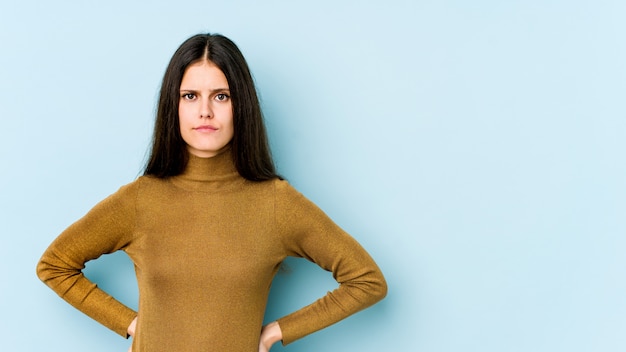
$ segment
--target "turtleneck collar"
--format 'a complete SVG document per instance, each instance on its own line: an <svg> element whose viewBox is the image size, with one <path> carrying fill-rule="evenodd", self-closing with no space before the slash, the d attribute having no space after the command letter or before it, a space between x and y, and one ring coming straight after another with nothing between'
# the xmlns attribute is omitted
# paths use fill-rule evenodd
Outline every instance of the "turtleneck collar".
<svg viewBox="0 0 626 352"><path fill-rule="evenodd" d="M219 190L230 185L237 184L245 180L239 174L235 167L230 147L215 156L208 158L204 158L189 154L188 162L183 173L170 179L176 185L190 190L209 191Z"/></svg>

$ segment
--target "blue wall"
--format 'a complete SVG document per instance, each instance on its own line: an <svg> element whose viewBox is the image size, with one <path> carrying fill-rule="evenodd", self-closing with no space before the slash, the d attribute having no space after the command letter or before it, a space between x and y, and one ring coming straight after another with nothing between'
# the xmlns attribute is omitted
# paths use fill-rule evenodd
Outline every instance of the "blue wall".
<svg viewBox="0 0 626 352"><path fill-rule="evenodd" d="M460 1L350 1L320 0L303 4L275 1L134 2L114 0L98 5L85 5L80 2L25 1L0 3L0 164L0 349L9 351L125 351L129 343L68 306L35 278L35 263L45 248L66 227L100 200L139 175L149 141L158 85L171 54L186 37L201 31L221 32L236 41L248 59L260 91L279 171L365 246L384 270L390 284L390 295L378 305L325 330L277 351L626 351L626 218L626 164L623 159L626 146L626 20L625 1ZM335 286L329 275L304 261L292 260L289 273L279 275L272 291L268 319L296 309ZM129 259L117 253L90 264L88 274L126 303L136 305L136 288Z"/></svg>

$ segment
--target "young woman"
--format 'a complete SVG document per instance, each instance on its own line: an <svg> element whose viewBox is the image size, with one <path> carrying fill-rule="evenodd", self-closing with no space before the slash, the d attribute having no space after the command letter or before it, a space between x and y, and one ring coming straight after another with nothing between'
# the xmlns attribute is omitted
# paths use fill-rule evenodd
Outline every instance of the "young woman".
<svg viewBox="0 0 626 352"><path fill-rule="evenodd" d="M252 78L243 55L232 41L222 35L203 34L190 37L178 48L167 67L161 88L151 153L144 175L102 201L60 235L44 253L37 267L38 276L61 297L83 312L124 337L134 336L131 351L224 351L235 352L268 351L277 340L287 344L334 323L377 302L386 295L386 283L377 265L358 243L335 224L318 208L277 175L270 153L260 107ZM262 327L263 318L272 280L286 256L303 257L332 272L340 287L307 306ZM124 250L134 262L139 290L138 313L127 307L100 289L81 274L86 262L117 250Z"/></svg>

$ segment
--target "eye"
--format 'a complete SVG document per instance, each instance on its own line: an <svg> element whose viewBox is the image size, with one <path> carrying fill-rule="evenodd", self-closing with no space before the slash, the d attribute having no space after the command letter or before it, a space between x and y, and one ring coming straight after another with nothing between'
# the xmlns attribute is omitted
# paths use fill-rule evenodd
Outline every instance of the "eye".
<svg viewBox="0 0 626 352"><path fill-rule="evenodd" d="M220 93L215 96L215 98L216 100L221 101L226 101L230 98L228 94L224 93Z"/></svg>
<svg viewBox="0 0 626 352"><path fill-rule="evenodd" d="M192 93L184 93L181 95L181 99L182 98L186 100L194 100L196 97L196 95Z"/></svg>

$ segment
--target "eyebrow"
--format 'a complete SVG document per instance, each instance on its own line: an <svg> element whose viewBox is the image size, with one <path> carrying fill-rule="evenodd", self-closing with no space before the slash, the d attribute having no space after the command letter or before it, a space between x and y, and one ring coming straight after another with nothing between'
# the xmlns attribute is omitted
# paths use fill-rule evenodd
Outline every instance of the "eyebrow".
<svg viewBox="0 0 626 352"><path fill-rule="evenodd" d="M230 91L229 88L217 88L215 89L211 89L210 92L213 93L221 91ZM200 90L192 89L185 89L181 88L180 91L183 92L194 92L194 93L199 91Z"/></svg>

